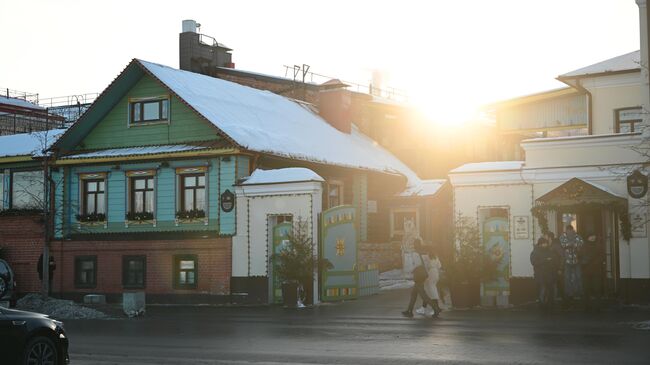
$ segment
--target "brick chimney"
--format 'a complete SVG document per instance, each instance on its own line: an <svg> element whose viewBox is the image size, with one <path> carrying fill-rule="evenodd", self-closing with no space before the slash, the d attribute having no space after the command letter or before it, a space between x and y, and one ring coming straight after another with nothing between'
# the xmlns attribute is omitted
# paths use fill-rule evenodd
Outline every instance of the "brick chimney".
<svg viewBox="0 0 650 365"><path fill-rule="evenodd" d="M208 75L212 75L214 67L223 67L234 68L234 64L232 61L232 50L224 45L217 42L215 38L201 34L198 31L200 24L193 20L184 20L182 23L182 31L179 35L179 69Z"/></svg>
<svg viewBox="0 0 650 365"><path fill-rule="evenodd" d="M322 90L320 91L318 105L320 116L326 120L331 125L342 132L350 134L353 115L352 94L350 91L343 88L334 88L336 89Z"/></svg>

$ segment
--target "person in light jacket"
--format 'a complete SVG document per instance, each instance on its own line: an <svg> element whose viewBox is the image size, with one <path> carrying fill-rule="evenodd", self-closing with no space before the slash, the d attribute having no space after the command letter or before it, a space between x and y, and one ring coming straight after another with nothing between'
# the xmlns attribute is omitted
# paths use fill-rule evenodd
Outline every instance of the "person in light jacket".
<svg viewBox="0 0 650 365"><path fill-rule="evenodd" d="M429 253L423 256L425 265L427 268L428 276L424 284L425 291L432 300L434 304L433 311L438 313L442 311L439 306L440 298L439 292L437 286L440 276L440 271L442 267L441 263L433 247L430 247L425 251ZM423 300L422 307L415 312L422 315L426 315L427 302Z"/></svg>
<svg viewBox="0 0 650 365"><path fill-rule="evenodd" d="M428 277L428 271L425 275L426 277L419 277L415 274L419 267L427 268L425 262L425 256L426 252L423 251L422 243L420 239L416 239L413 245L418 256L417 265L414 269L414 285L411 291L410 298L407 310L402 312L402 315L406 317L413 317L413 311L418 295L422 297L425 302L430 304L434 311L433 318L437 318L440 312L440 309L437 304L437 301L433 301L426 292L424 286L426 280Z"/></svg>

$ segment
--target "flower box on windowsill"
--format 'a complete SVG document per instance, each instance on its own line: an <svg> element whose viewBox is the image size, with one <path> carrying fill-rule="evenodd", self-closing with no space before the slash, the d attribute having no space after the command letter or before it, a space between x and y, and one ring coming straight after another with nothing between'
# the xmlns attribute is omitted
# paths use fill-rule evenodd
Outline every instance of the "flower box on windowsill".
<svg viewBox="0 0 650 365"><path fill-rule="evenodd" d="M83 226L102 226L107 229L106 215L101 213L92 213L90 214L79 214L75 216L80 227Z"/></svg>
<svg viewBox="0 0 650 365"><path fill-rule="evenodd" d="M183 223L202 223L207 226L208 222L208 218L206 215L204 210L192 210L188 211L178 211L176 214L175 225L177 226Z"/></svg>
<svg viewBox="0 0 650 365"><path fill-rule="evenodd" d="M127 228L131 225L143 225L143 224L156 226L156 220L152 212L130 212L125 215L125 227Z"/></svg>

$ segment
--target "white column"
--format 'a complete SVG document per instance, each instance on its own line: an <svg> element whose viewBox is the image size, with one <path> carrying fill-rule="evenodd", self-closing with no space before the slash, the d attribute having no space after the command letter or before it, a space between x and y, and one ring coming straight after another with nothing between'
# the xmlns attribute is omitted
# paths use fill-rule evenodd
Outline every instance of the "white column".
<svg viewBox="0 0 650 365"><path fill-rule="evenodd" d="M636 0L639 10L640 42L640 51L641 81L641 95L642 105L644 112L644 132L643 130L644 136L650 137L650 67L648 53L649 44L648 33L648 17L647 0Z"/></svg>

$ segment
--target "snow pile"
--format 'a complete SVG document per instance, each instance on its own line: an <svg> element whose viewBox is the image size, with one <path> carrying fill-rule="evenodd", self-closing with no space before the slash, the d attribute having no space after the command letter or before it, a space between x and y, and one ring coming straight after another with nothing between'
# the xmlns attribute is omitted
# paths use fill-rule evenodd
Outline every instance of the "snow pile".
<svg viewBox="0 0 650 365"><path fill-rule="evenodd" d="M17 309L45 314L57 319L104 319L109 317L106 314L97 310L79 305L70 300L62 300L49 297L44 300L40 294L33 293L29 294L17 301Z"/></svg>
<svg viewBox="0 0 650 365"><path fill-rule="evenodd" d="M411 288L414 284L410 275L406 274L400 269L397 269L389 271L380 273L379 280L379 286L381 291Z"/></svg>
<svg viewBox="0 0 650 365"><path fill-rule="evenodd" d="M256 169L248 179L242 185L267 184L293 182L318 181L322 182L324 179L320 176L311 170L306 168L281 168L283 169L266 170Z"/></svg>
<svg viewBox="0 0 650 365"><path fill-rule="evenodd" d="M633 328L639 330L650 330L650 320L648 321L644 321L633 324Z"/></svg>

